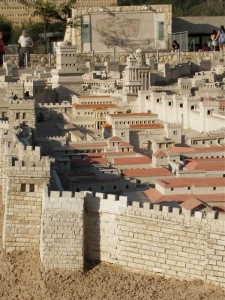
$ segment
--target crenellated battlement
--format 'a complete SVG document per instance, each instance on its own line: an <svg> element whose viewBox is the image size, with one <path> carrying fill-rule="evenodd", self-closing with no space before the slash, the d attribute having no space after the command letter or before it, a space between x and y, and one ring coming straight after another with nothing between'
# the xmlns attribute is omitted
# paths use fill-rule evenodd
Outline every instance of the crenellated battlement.
<svg viewBox="0 0 225 300"><path fill-rule="evenodd" d="M59 108L71 107L73 106L69 103L71 102L64 102L60 103L50 103L38 104L38 107L41 108L52 108L50 107Z"/></svg>
<svg viewBox="0 0 225 300"><path fill-rule="evenodd" d="M171 219L171 221L173 221L177 222L177 219L181 220L180 221L189 219L190 220L206 220L206 222L210 222L212 220L220 221L225 222L225 214L221 213L216 212L218 211L213 211L206 213L201 211L197 211L193 212L189 210L181 209L182 208L173 207L145 202L146 203L141 203L137 201L133 201L131 205L132 206L128 206L128 210L138 216L139 215L143 216L145 212L145 215L151 217L156 217L158 220L159 218L166 219Z"/></svg>
<svg viewBox="0 0 225 300"><path fill-rule="evenodd" d="M16 100L9 98L9 104L11 105L10 108L12 108L12 105L16 107L20 106L24 106L24 108L32 108L34 106L35 102L33 99L16 99Z"/></svg>
<svg viewBox="0 0 225 300"><path fill-rule="evenodd" d="M48 192L45 188L44 192L43 203L43 209L53 209L70 210L83 211L84 205L84 193L82 192L73 193L69 191L61 191L63 192L55 191L50 191L49 195Z"/></svg>

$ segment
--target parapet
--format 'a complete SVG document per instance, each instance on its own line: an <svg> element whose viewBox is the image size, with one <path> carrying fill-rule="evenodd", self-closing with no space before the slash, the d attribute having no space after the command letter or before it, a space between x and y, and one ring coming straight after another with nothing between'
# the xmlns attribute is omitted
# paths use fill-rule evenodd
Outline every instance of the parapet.
<svg viewBox="0 0 225 300"><path fill-rule="evenodd" d="M61 191L63 192L55 191L50 191L49 195L48 192L46 188L44 189L43 202L43 209L64 210L83 211L84 207L84 196L83 192L79 192L75 193L75 194L69 191Z"/></svg>
<svg viewBox="0 0 225 300"><path fill-rule="evenodd" d="M119 213L121 207L122 208L126 208L127 206L128 201L127 197L123 196L119 196L111 194L98 193L88 192L84 192L85 209L89 211L98 211L114 213Z"/></svg>
<svg viewBox="0 0 225 300"><path fill-rule="evenodd" d="M60 103L50 103L38 104L38 107L41 108L52 108L50 107L58 108L71 107L73 106L69 103L71 102L64 102Z"/></svg>
<svg viewBox="0 0 225 300"><path fill-rule="evenodd" d="M133 201L131 206L128 206L128 212L134 215L144 217L150 217L161 220L177 222L181 220L187 220L191 223L197 221L203 221L207 223L213 220L217 223L221 221L225 224L225 214L217 211L213 211L206 213L202 211L197 211L193 212L189 210L182 209L177 207L173 207L147 202L142 203L138 201Z"/></svg>

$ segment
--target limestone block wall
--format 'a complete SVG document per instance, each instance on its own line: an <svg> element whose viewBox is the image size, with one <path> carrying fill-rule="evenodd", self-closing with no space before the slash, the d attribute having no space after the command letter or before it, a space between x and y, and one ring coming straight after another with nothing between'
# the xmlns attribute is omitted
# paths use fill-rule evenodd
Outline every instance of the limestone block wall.
<svg viewBox="0 0 225 300"><path fill-rule="evenodd" d="M108 194L108 199L99 193L94 196L90 194L86 195L85 200L85 259L92 260L99 260L117 264L123 266L128 269L149 273L157 273L162 275L188 279L198 278L203 280L207 280L225 286L225 281L224 277L225 273L224 263L225 247L225 235L224 231L225 217L222 213L218 216L213 212L205 215L201 212L195 212L194 216L190 215L190 212L186 211L181 212L177 207L172 210L167 207L163 207L146 203L141 208L139 202L133 202L132 206L127 206L125 197L117 201Z"/></svg>
<svg viewBox="0 0 225 300"><path fill-rule="evenodd" d="M84 204L83 206L84 199L82 193L78 193L74 196L69 192L62 192L61 196L59 192L51 192L49 197L46 189L44 189L42 221L41 226L41 234L40 255L45 268L50 269L54 268L73 269L82 270L84 265L83 246L83 214Z"/></svg>
<svg viewBox="0 0 225 300"><path fill-rule="evenodd" d="M150 61L151 60L157 61L161 63L174 63L187 62L189 61L197 63L204 59L204 64L199 65L200 70L210 69L210 64L214 61L218 62L225 57L225 53L218 53L211 51L206 51L204 52L181 52L180 54L176 53L166 52L159 52L158 54L155 52L149 52L145 54L146 59ZM81 53L76 53L77 61L81 62L88 62L94 60L95 63L104 63L109 61L113 62L114 61L118 62L121 64L126 64L127 58L131 53L127 53L116 51L115 56L112 49L112 51L108 52L107 51L100 53L87 52ZM44 66L49 66L49 55L39 54L32 54L31 57L31 67ZM14 67L18 65L18 54L14 55L5 55L5 61L13 65ZM51 67L56 67L56 58L55 54L51 54L51 59L50 63ZM79 35L77 38L80 39ZM207 65L205 68L205 63Z"/></svg>
<svg viewBox="0 0 225 300"><path fill-rule="evenodd" d="M23 161L14 161L13 158L9 158L7 164L4 168L4 179L3 183L6 185L3 190L3 198L5 201L5 205L3 231L3 247L8 252L15 251L13 250L19 251L28 249L39 248L41 222L42 206L42 198L43 186L48 183L50 175L50 165L46 165L42 160L36 161L32 165Z"/></svg>
<svg viewBox="0 0 225 300"><path fill-rule="evenodd" d="M122 196L118 198L114 195L108 195L100 193L96 193L94 197L91 192L87 192L85 198L85 208L84 227L84 231L85 259L88 260L100 261L104 261L112 263L117 263L117 246L119 243L119 239L117 221L117 216L119 213L121 207L125 208L127 205L127 198Z"/></svg>

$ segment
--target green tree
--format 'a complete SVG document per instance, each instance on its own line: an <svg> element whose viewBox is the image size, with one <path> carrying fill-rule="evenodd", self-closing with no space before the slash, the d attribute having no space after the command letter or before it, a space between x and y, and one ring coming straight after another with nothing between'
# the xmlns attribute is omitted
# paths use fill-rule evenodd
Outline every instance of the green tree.
<svg viewBox="0 0 225 300"><path fill-rule="evenodd" d="M53 1L43 0L30 1L28 0L19 0L17 1L25 6L33 9L33 16L35 16L39 17L42 22L44 26L44 35L45 53L47 52L46 33L48 28L46 27L52 22L59 21L63 23L65 28L67 20L67 19L71 17L72 8L73 6L76 2L76 0L69 0L65 3L64 3L57 5L57 3Z"/></svg>
<svg viewBox="0 0 225 300"><path fill-rule="evenodd" d="M3 32L3 40L4 44L8 44L11 38L12 32L12 25L10 21L1 16L0 17L0 31Z"/></svg>

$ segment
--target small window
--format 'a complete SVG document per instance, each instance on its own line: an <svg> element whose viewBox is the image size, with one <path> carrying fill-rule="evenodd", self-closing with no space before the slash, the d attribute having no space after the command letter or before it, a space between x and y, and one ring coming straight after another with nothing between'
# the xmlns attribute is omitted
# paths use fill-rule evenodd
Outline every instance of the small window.
<svg viewBox="0 0 225 300"><path fill-rule="evenodd" d="M213 190L216 190L216 187L213 187Z"/></svg>
<svg viewBox="0 0 225 300"><path fill-rule="evenodd" d="M195 110L193 109L195 108L193 104L191 107L191 110Z"/></svg>
<svg viewBox="0 0 225 300"><path fill-rule="evenodd" d="M173 189L175 188L171 188L171 191L175 190Z"/></svg>
<svg viewBox="0 0 225 300"><path fill-rule="evenodd" d="M183 103L180 103L180 108L183 108Z"/></svg>
<svg viewBox="0 0 225 300"><path fill-rule="evenodd" d="M192 188L189 186L188 189L189 190Z"/></svg>
<svg viewBox="0 0 225 300"><path fill-rule="evenodd" d="M116 187L116 186L113 187L115 191Z"/></svg>
<svg viewBox="0 0 225 300"><path fill-rule="evenodd" d="M20 116L20 114L18 113L16 113L16 119L18 120Z"/></svg>
<svg viewBox="0 0 225 300"><path fill-rule="evenodd" d="M26 190L26 184L21 184L21 189L20 190L21 192L25 192Z"/></svg>
<svg viewBox="0 0 225 300"><path fill-rule="evenodd" d="M30 190L30 192L34 192L35 190L35 185L34 184L30 184L29 192Z"/></svg>
<svg viewBox="0 0 225 300"><path fill-rule="evenodd" d="M126 189L129 189L129 185L126 185Z"/></svg>
<svg viewBox="0 0 225 300"><path fill-rule="evenodd" d="M159 101L161 100L157 99L157 103L161 102Z"/></svg>

